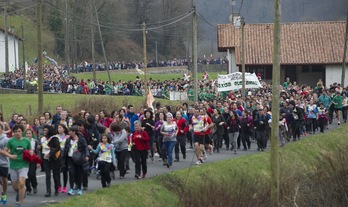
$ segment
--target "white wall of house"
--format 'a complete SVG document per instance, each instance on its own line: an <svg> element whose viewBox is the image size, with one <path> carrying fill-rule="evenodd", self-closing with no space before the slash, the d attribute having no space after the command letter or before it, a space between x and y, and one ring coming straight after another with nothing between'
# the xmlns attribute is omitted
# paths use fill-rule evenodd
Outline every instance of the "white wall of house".
<svg viewBox="0 0 348 207"><path fill-rule="evenodd" d="M18 69L19 65L19 60L18 39L14 38L16 37L12 35L8 35L8 44L9 64L9 70L12 71L17 67ZM6 65L5 54L5 35L1 30L0 33L0 72L5 72L6 68L5 63Z"/></svg>
<svg viewBox="0 0 348 207"><path fill-rule="evenodd" d="M341 83L342 71L342 65L327 65L325 71L325 86L328 87L329 87L329 85L335 82L337 83ZM347 80L348 74L348 67L346 67L345 72L345 86L347 86L348 84L348 78Z"/></svg>
<svg viewBox="0 0 348 207"><path fill-rule="evenodd" d="M227 53L228 67L229 74L234 72L238 72L238 68L236 64L235 55L235 50L233 49L227 49Z"/></svg>

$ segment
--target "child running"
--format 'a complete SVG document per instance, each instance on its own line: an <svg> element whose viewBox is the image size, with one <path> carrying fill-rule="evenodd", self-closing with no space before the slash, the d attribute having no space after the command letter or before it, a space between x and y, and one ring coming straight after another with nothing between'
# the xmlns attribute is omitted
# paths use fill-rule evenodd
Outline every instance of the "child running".
<svg viewBox="0 0 348 207"><path fill-rule="evenodd" d="M110 170L112 164L116 165L115 155L115 151L114 146L111 142L111 137L107 134L103 134L102 137L102 142L98 144L97 148L94 150L89 144L88 147L94 154L99 154L98 170L99 169L100 170L101 178L101 183L103 188L108 187L110 187L111 183Z"/></svg>

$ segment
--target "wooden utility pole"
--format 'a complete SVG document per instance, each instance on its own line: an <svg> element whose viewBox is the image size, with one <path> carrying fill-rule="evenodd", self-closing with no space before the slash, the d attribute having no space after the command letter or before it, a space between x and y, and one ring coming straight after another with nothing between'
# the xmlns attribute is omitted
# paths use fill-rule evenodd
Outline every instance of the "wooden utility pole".
<svg viewBox="0 0 348 207"><path fill-rule="evenodd" d="M110 74L109 67L106 54L104 45L103 40L101 29L99 22L99 19L97 11L94 0L92 0L93 2L93 7L95 11L95 14L98 26L98 29L101 41L101 45L104 58L107 69L108 78L109 80L109 84L111 84L111 78Z"/></svg>
<svg viewBox="0 0 348 207"><path fill-rule="evenodd" d="M36 12L37 18L37 31L38 51L38 66L37 64L38 70L38 113L41 114L43 113L43 68L42 63L43 59L42 52L42 46L41 29L42 25L41 12L41 0L36 0L37 4Z"/></svg>
<svg viewBox="0 0 348 207"><path fill-rule="evenodd" d="M93 0L91 0L90 3L91 4L90 7L91 10L90 11L91 28L91 49L92 55L91 53L92 57L92 65L91 63L93 74L93 78L94 82L96 82L96 78L95 61L95 47L94 42L95 44L94 33L93 16Z"/></svg>
<svg viewBox="0 0 348 207"><path fill-rule="evenodd" d="M245 42L244 33L244 29L245 23L243 18L241 18L241 56L242 72L242 98L244 102L245 100L245 94L246 96L245 89L245 83L246 85L245 78L245 47L244 40Z"/></svg>
<svg viewBox="0 0 348 207"><path fill-rule="evenodd" d="M66 0L65 3L65 54L65 63L67 67L67 71L69 75L70 73L70 52L69 35L69 23L68 6L68 1L70 0Z"/></svg>
<svg viewBox="0 0 348 207"><path fill-rule="evenodd" d="M23 63L23 89L26 90L26 73L25 58L24 43L24 30L23 23L21 24L22 40L22 57L23 61L22 59Z"/></svg>
<svg viewBox="0 0 348 207"><path fill-rule="evenodd" d="M347 46L348 30L348 7L347 9L347 13L346 28L344 42L343 60L342 67L341 85L341 86L345 88L345 72L346 58Z"/></svg>
<svg viewBox="0 0 348 207"><path fill-rule="evenodd" d="M281 52L280 48L281 48L280 42L281 28L280 23L281 9L281 5L280 0L274 0L275 18L274 22L273 47L273 61L272 84L272 112L271 135L271 169L272 173L271 192L271 206L276 207L280 205L279 201L280 193L280 182L279 151L279 140L278 142L279 134L279 111L280 77L280 62Z"/></svg>
<svg viewBox="0 0 348 207"><path fill-rule="evenodd" d="M5 0L4 3L4 22L5 38L5 71L7 75L9 72L9 56L8 35L8 29L7 12L7 4Z"/></svg>
<svg viewBox="0 0 348 207"><path fill-rule="evenodd" d="M157 43L157 39L155 42L155 56L156 62L155 67L158 67L158 56Z"/></svg>
<svg viewBox="0 0 348 207"><path fill-rule="evenodd" d="M19 58L17 56L16 46L16 42L15 31L14 27L11 26L11 30L13 42L14 44L13 43L14 51L14 62L15 62L14 66L14 70L18 69L17 68L17 57L18 59L19 61Z"/></svg>
<svg viewBox="0 0 348 207"><path fill-rule="evenodd" d="M147 84L147 55L146 38L146 25L144 21L143 23L143 48L144 64L144 77L145 91L145 95L147 95L147 89L148 91Z"/></svg>
<svg viewBox="0 0 348 207"><path fill-rule="evenodd" d="M77 65L80 63L78 63L77 52L78 48L77 47L77 38L76 25L76 21L74 21L73 24L73 44L74 42L73 47L74 47L73 52L74 52L73 63Z"/></svg>
<svg viewBox="0 0 348 207"><path fill-rule="evenodd" d="M197 51L197 18L196 9L194 5L192 0L193 17L192 20L192 36L193 34L192 41L192 49L193 55L192 53L192 58L194 69L194 100L195 102L198 101L198 73L197 56L198 56Z"/></svg>

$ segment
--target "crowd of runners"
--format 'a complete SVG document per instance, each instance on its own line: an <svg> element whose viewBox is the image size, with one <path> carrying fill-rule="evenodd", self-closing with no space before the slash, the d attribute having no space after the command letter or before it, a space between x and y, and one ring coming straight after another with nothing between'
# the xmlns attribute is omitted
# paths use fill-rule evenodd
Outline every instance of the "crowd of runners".
<svg viewBox="0 0 348 207"><path fill-rule="evenodd" d="M231 156L242 150L252 150L250 145L255 144L258 151L263 151L267 148L270 132L272 94L270 87L248 90L244 101L239 91L231 92L224 99L203 101L175 106L163 106L158 102L153 108L147 106L137 110L131 105L125 106L119 109L104 109L92 114L88 109L83 109L75 115L58 105L55 113L46 112L33 120L27 120L23 115L13 114L11 120L7 122L0 112L0 175L3 189L1 199L4 205L7 201L7 178L11 178L13 189L17 192L16 200L21 207L25 196L38 193L38 186L36 178L38 164L23 160L22 152L29 149L30 154L36 154L44 161L39 168L46 174L46 187L40 186L40 190L46 190L46 197L63 193L70 195L82 195L84 190L88 190L88 176L95 171L101 179L102 187L109 187L113 176L123 179L131 176L137 179L146 178L148 164L160 161L163 166L169 168L176 162L185 160L187 156L186 151L189 147L195 152L195 164L200 165L213 153L219 154L222 149L230 151ZM287 142L298 140L308 135L319 132L323 133L329 124L340 124L347 121L348 98L346 89L335 83L326 88L320 80L314 89L308 86L299 86L287 79L281 87L280 105L279 136L280 145L284 146ZM55 181L51 185L51 178ZM118 170L118 176L114 175Z"/></svg>

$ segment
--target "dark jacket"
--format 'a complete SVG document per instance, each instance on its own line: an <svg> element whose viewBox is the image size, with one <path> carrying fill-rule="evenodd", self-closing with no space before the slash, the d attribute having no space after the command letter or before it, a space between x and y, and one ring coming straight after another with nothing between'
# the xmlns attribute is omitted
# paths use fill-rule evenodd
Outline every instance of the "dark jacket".
<svg viewBox="0 0 348 207"><path fill-rule="evenodd" d="M154 120L150 119L145 119L141 122L141 126L145 128L144 129L150 138L151 137L154 135L154 131L152 127L150 127L152 126L155 126L155 124ZM150 125L152 125L150 126L148 125L146 124L149 123Z"/></svg>
<svg viewBox="0 0 348 207"><path fill-rule="evenodd" d="M262 115L258 114L257 118L254 122L255 125L253 126L256 127L256 130L262 131L266 130L266 125L267 127L268 123L267 115Z"/></svg>
<svg viewBox="0 0 348 207"><path fill-rule="evenodd" d="M222 136L224 133L224 125L226 124L220 125L221 122L225 122L225 120L223 116L221 115L220 115L216 118L214 114L212 117L212 122L214 123L214 127L216 127L216 132L214 132L218 134L216 135Z"/></svg>
<svg viewBox="0 0 348 207"><path fill-rule="evenodd" d="M82 137L81 134L78 134L78 140L77 147L78 151L82 152L84 155L84 157L89 157L90 155L85 138ZM70 142L72 138L70 136L66 141L63 154L63 159L66 160L68 156L69 151L71 147L71 146Z"/></svg>
<svg viewBox="0 0 348 207"><path fill-rule="evenodd" d="M229 128L228 132L229 130L229 133L233 133L238 132L241 126L240 120L237 118L233 120L231 119L233 118L229 118L229 120L227 122L227 127Z"/></svg>
<svg viewBox="0 0 348 207"><path fill-rule="evenodd" d="M55 125L59 123L61 119L60 115L56 114L54 116L53 114L52 121L52 125Z"/></svg>
<svg viewBox="0 0 348 207"><path fill-rule="evenodd" d="M50 153L49 151L50 158L49 156L50 168L52 169L56 169L61 167L61 157L60 155L57 159L56 157L56 153L61 150L60 143L58 137L54 136L53 136L48 143L48 147L50 147Z"/></svg>

